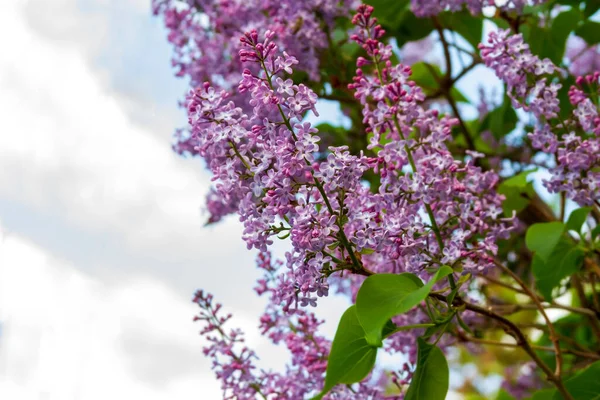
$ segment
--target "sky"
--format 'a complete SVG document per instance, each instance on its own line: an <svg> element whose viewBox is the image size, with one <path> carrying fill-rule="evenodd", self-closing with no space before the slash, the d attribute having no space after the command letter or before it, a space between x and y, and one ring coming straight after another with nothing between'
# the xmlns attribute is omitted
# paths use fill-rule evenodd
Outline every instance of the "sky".
<svg viewBox="0 0 600 400"><path fill-rule="evenodd" d="M170 150L171 132L186 121L176 102L186 89L185 82L174 78L170 66L170 52L161 21L151 16L149 0L4 0L0 2L0 246L0 399L56 400L121 398L168 399L220 399L220 389L201 350L203 343L192 320L196 310L190 299L197 288L206 288L235 315L234 324L248 331L248 344L257 348L263 362L277 367L283 360L258 334L257 317L264 304L251 290L257 274L253 255L240 239L241 229L234 217L213 227L204 227L203 203L210 179L199 161L181 158ZM333 298L329 303L334 310L344 303Z"/></svg>

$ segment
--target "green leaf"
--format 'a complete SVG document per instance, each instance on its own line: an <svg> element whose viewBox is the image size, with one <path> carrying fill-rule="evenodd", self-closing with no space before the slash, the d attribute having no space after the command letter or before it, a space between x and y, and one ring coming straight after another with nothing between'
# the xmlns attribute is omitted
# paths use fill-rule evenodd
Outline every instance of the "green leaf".
<svg viewBox="0 0 600 400"><path fill-rule="evenodd" d="M570 337L575 340L576 340L577 344L586 347L594 347L596 339L595 335L590 325L586 323L587 319L586 317L580 314L571 313L555 321L554 324L556 332L561 335Z"/></svg>
<svg viewBox="0 0 600 400"><path fill-rule="evenodd" d="M435 77L442 77L443 73L437 65L424 62L417 62L411 66L412 73L410 78L421 87L426 95L431 95L439 91L439 84ZM452 98L457 102L469 103L469 100L457 88L453 87L450 91Z"/></svg>
<svg viewBox="0 0 600 400"><path fill-rule="evenodd" d="M375 363L377 351L377 347L369 345L365 339L365 333L358 320L355 306L351 306L346 310L341 319L337 329L328 359L325 382L324 388L320 394L313 398L313 400L319 400L336 385L340 383L349 384L358 382L365 378L372 369Z"/></svg>
<svg viewBox="0 0 600 400"><path fill-rule="evenodd" d="M581 230L588 216L591 211L591 207L582 207L571 212L566 225L567 230L572 230L581 234Z"/></svg>
<svg viewBox="0 0 600 400"><path fill-rule="evenodd" d="M586 41L588 45L593 45L600 42L600 23L593 21L587 21L576 30L575 29L575 34L580 37Z"/></svg>
<svg viewBox="0 0 600 400"><path fill-rule="evenodd" d="M588 0L585 8L584 13L585 18L588 18L594 15L600 8L600 0Z"/></svg>
<svg viewBox="0 0 600 400"><path fill-rule="evenodd" d="M395 332L397 328L397 325L390 320L388 320L384 326L382 330L382 337L385 338Z"/></svg>
<svg viewBox="0 0 600 400"><path fill-rule="evenodd" d="M408 42L420 40L426 37L434 30L434 26L430 18L417 18L411 10L408 7L401 16L397 24L391 33L395 36L399 48Z"/></svg>
<svg viewBox="0 0 600 400"><path fill-rule="evenodd" d="M417 18L410 8L410 0L367 0L364 2L374 7L374 16L378 18L379 23L384 27L389 35L395 36L399 47L402 47L405 43L422 39L429 35L435 28L430 18Z"/></svg>
<svg viewBox="0 0 600 400"><path fill-rule="evenodd" d="M502 194L506 197L502 205L505 216L509 217L512 216L513 211L519 212L525 208L529 203L534 193L533 185L527 181L529 175L538 169L531 169L533 170L524 171L506 180L499 185L498 189L498 193Z"/></svg>
<svg viewBox="0 0 600 400"><path fill-rule="evenodd" d="M499 139L503 137L514 130L518 122L518 118L509 98L505 96L501 105L486 115L480 127L479 133L490 130L495 138Z"/></svg>
<svg viewBox="0 0 600 400"><path fill-rule="evenodd" d="M535 394L529 399L532 400L552 400L553 396L556 391L555 389L543 389L545 390L540 390L535 392Z"/></svg>
<svg viewBox="0 0 600 400"><path fill-rule="evenodd" d="M502 389L501 389L496 397L496 400L514 400L514 397L509 394L509 393Z"/></svg>
<svg viewBox="0 0 600 400"><path fill-rule="evenodd" d="M574 108L569 99L569 90L571 86L575 85L575 78L569 75L561 79L561 83L562 87L558 91L557 96L560 105L559 116L560 119L565 120L571 118Z"/></svg>
<svg viewBox="0 0 600 400"><path fill-rule="evenodd" d="M552 39L550 31L547 27L542 27L535 25L527 26L528 29L523 31L525 40L530 46L531 52L541 58L549 58L556 63L556 56L558 52L555 45L551 43ZM555 55L552 57L548 57L553 54Z"/></svg>
<svg viewBox="0 0 600 400"><path fill-rule="evenodd" d="M557 51L556 60L560 63L563 58L565 50L567 38L577 27L582 18L582 14L580 10L574 7L567 11L562 12L553 19L550 33Z"/></svg>
<svg viewBox="0 0 600 400"><path fill-rule="evenodd" d="M534 193L534 191L532 183L527 181L528 175L538 170L533 168L532 170L524 171L506 180L499 185L498 189L498 193L502 194L506 197L502 205L504 214L508 217L512 216L513 211L518 212L522 211L529 203Z"/></svg>
<svg viewBox="0 0 600 400"><path fill-rule="evenodd" d="M357 294L356 307L358 319L364 329L367 342L373 346L382 346L382 329L389 319L397 315L407 312L426 298L434 284L440 279L452 273L452 269L447 266L442 266L427 284L423 285L419 278L412 274L407 273L399 274L378 274L368 277L363 283Z"/></svg>
<svg viewBox="0 0 600 400"><path fill-rule="evenodd" d="M410 79L412 80L420 86L426 91L426 94L434 93L438 86L438 83L434 75L435 73L437 77L441 77L442 73L440 69L437 65L430 64L425 62L417 62L411 66L412 73Z"/></svg>
<svg viewBox="0 0 600 400"><path fill-rule="evenodd" d="M575 400L596 400L600 399L600 361L597 361L592 364L569 379L564 382L564 384L568 392L572 395ZM553 395L553 400L561 400L565 398L558 391Z"/></svg>
<svg viewBox="0 0 600 400"><path fill-rule="evenodd" d="M450 89L450 94L453 99L457 102L466 103L470 103L469 99L459 90L455 87L452 87L452 89Z"/></svg>
<svg viewBox="0 0 600 400"><path fill-rule="evenodd" d="M510 28L510 24L504 19L500 17L493 17L492 20L499 30L500 29L504 29L502 30L508 29Z"/></svg>
<svg viewBox="0 0 600 400"><path fill-rule="evenodd" d="M600 225L598 225L591 231L592 239L594 239L598 236L600 236Z"/></svg>
<svg viewBox="0 0 600 400"><path fill-rule="evenodd" d="M530 45L531 52L542 58L548 58L556 64L560 64L563 58L567 39L571 32L576 28L582 17L580 10L576 8L571 8L570 10L564 11L556 16L552 21L552 25L549 28L536 25L530 25L526 36L526 40Z"/></svg>
<svg viewBox="0 0 600 400"><path fill-rule="evenodd" d="M407 11L410 0L367 0L363 2L374 7L373 15L377 18L380 24L389 29L395 29L402 21L405 12Z"/></svg>
<svg viewBox="0 0 600 400"><path fill-rule="evenodd" d="M533 258L532 265L532 272L536 279L536 286L545 299L549 301L552 299L552 290L560 284L561 280L571 275L579 270L583 262L585 252L566 239L562 239L557 245L548 260L544 260L536 253Z"/></svg>
<svg viewBox="0 0 600 400"><path fill-rule="evenodd" d="M518 213L527 207L531 200L531 198L534 194L533 184L529 182L525 189L522 190L515 187L505 186L500 185L498 189L498 193L502 194L506 197L502 204L503 212L506 217L511 217L514 211Z"/></svg>
<svg viewBox="0 0 600 400"><path fill-rule="evenodd" d="M449 370L447 361L442 351L434 345L429 344L419 336L418 344L417 368L412 378L411 383L404 398L406 400L445 400L449 385Z"/></svg>
<svg viewBox="0 0 600 400"><path fill-rule="evenodd" d="M535 252L538 257L545 262L553 251L563 234L565 226L562 222L550 222L546 223L538 223L531 225L527 231L525 239L527 247L530 251Z"/></svg>
<svg viewBox="0 0 600 400"><path fill-rule="evenodd" d="M472 15L466 11L462 11L460 12L444 12L439 16L444 28L454 31L459 34L472 45L475 50L481 41L483 26L483 19Z"/></svg>
<svg viewBox="0 0 600 400"><path fill-rule="evenodd" d="M501 184L505 186L515 187L521 189L525 189L528 183L527 179L530 174L537 171L537 168L535 168L530 170L524 171L506 180Z"/></svg>

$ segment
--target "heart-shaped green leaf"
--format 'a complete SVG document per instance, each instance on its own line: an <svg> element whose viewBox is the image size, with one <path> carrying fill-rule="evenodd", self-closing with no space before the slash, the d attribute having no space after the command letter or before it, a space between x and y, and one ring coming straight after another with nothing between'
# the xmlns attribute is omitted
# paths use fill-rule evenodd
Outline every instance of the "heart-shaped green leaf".
<svg viewBox="0 0 600 400"><path fill-rule="evenodd" d="M377 351L377 347L368 344L365 338L365 333L358 320L355 306L350 306L343 315L338 326L328 359L324 389L312 400L319 400L331 390L336 385L340 383L349 384L359 382L367 376L372 369L375 363Z"/></svg>
<svg viewBox="0 0 600 400"><path fill-rule="evenodd" d="M552 290L559 285L563 279L578 271L582 265L585 253L579 248L566 239L562 239L555 247L549 259L545 261L536 253L533 258L532 265L532 271L536 279L536 285L538 289L547 301L552 301Z"/></svg>
<svg viewBox="0 0 600 400"><path fill-rule="evenodd" d="M600 373L600 361L596 361L585 369L579 372L574 376L564 382L566 389L573 398L577 400L596 400L600 399ZM553 400L561 400L565 398L557 391L553 395Z"/></svg>
<svg viewBox="0 0 600 400"><path fill-rule="evenodd" d="M418 349L417 366L416 370L404 399L407 400L445 400L449 385L449 369L447 361L442 351L434 345L429 344L423 339L418 337Z"/></svg>
<svg viewBox="0 0 600 400"><path fill-rule="evenodd" d="M382 329L390 318L408 311L421 302L427 297L433 286L438 280L452 273L452 269L447 266L442 266L427 284L423 285L420 279L414 275L409 273L397 274L378 274L368 277L363 283L357 295L356 306L358 318L365 332L367 342L373 346L382 346Z"/></svg>
<svg viewBox="0 0 600 400"><path fill-rule="evenodd" d="M581 232L582 227L591 211L591 207L583 207L572 211L568 219L566 226L567 230L572 230L578 233L582 233Z"/></svg>
<svg viewBox="0 0 600 400"><path fill-rule="evenodd" d="M546 262L558 243L565 229L565 225L561 222L549 222L545 223L538 223L531 225L527 231L525 240L528 248L530 250L540 257L540 259Z"/></svg>

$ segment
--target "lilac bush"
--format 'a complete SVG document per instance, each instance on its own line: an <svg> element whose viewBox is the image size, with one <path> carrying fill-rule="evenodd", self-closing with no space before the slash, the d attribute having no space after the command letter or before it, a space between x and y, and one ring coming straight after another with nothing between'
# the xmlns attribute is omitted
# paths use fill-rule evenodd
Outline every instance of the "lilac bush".
<svg viewBox="0 0 600 400"><path fill-rule="evenodd" d="M594 17L600 2L543 1L439 0L308 1L154 0L154 13L163 16L174 51L172 63L178 76L187 77L192 88L183 98L190 124L175 131L175 151L203 159L214 179L206 203L210 224L237 213L248 249L258 253L257 263L264 276L256 282L255 292L269 301L259 323L260 334L289 351L290 359L283 371L261 369L255 351L244 345L244 336L208 293L199 290L194 298L208 343L205 348L226 399L444 399L449 389L449 369L476 364L478 380L499 373L504 379L497 398L591 399L600 394L595 377L600 370L600 73L591 61L600 39ZM334 339L319 332L322 323L313 312L322 296L344 295L354 304L342 315ZM337 102L348 123L337 127L319 113L320 99ZM469 398L490 398L488 388L467 382L454 388ZM502 84L500 100L478 77L487 68ZM480 87L481 99L469 99L457 88L467 81ZM270 247L279 239L290 244L282 260L273 259ZM382 350L398 359L393 367L375 362ZM536 171L544 173L539 194L529 175ZM557 319L547 309L561 309L566 315Z"/></svg>

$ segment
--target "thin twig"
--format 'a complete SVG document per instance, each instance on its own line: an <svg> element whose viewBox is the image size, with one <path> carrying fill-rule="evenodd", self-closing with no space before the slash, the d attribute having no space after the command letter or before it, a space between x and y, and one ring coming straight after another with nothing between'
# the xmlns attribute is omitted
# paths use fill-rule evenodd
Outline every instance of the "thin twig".
<svg viewBox="0 0 600 400"><path fill-rule="evenodd" d="M452 302L452 306L459 308L463 307L468 310L495 320L499 322L507 328L507 331L512 332L512 336L516 339L517 343L530 357L546 375L548 380L553 383L566 400L575 400L566 389L561 379L555 375L551 369L544 363L529 343L525 335L516 324L502 316L488 309L464 301L461 297L457 296ZM447 297L437 294L430 294L430 297L447 302Z"/></svg>
<svg viewBox="0 0 600 400"><path fill-rule="evenodd" d="M579 299L582 306L588 307L587 297L586 296L582 285L577 275L573 275L571 278L571 282L577 294ZM598 318L595 314L594 316L588 316L592 330L593 330L596 337L600 339L600 327L598 323Z"/></svg>
<svg viewBox="0 0 600 400"><path fill-rule="evenodd" d="M521 289L518 288L486 275L478 275L478 277L480 277L492 284L498 285L521 294L526 294L526 292Z"/></svg>
<svg viewBox="0 0 600 400"><path fill-rule="evenodd" d="M471 336L467 336L461 333L459 337L463 340L481 344L498 346L512 348L522 348L516 343L510 343L498 341L477 338ZM561 349L562 352L596 360L600 360L600 355L598 354L570 349ZM552 352L556 352L556 348L552 347L534 345L530 345L532 349L536 350Z"/></svg>
<svg viewBox="0 0 600 400"><path fill-rule="evenodd" d="M550 338L556 351L555 352L556 364L555 375L560 379L562 372L562 368L563 360L558 337L551 320L549 319L541 302L537 295L526 285L524 281L508 268L494 258L494 264L504 272L512 277L532 299L536 305L545 321L548 325Z"/></svg>
<svg viewBox="0 0 600 400"><path fill-rule="evenodd" d="M520 311L529 310L535 310L540 308L537 304L499 304L492 306L497 309L502 309L504 315L512 314L516 313ZM552 302L553 303L543 304L544 309L561 309L565 310L590 317L595 317L595 313L593 309L569 306Z"/></svg>

